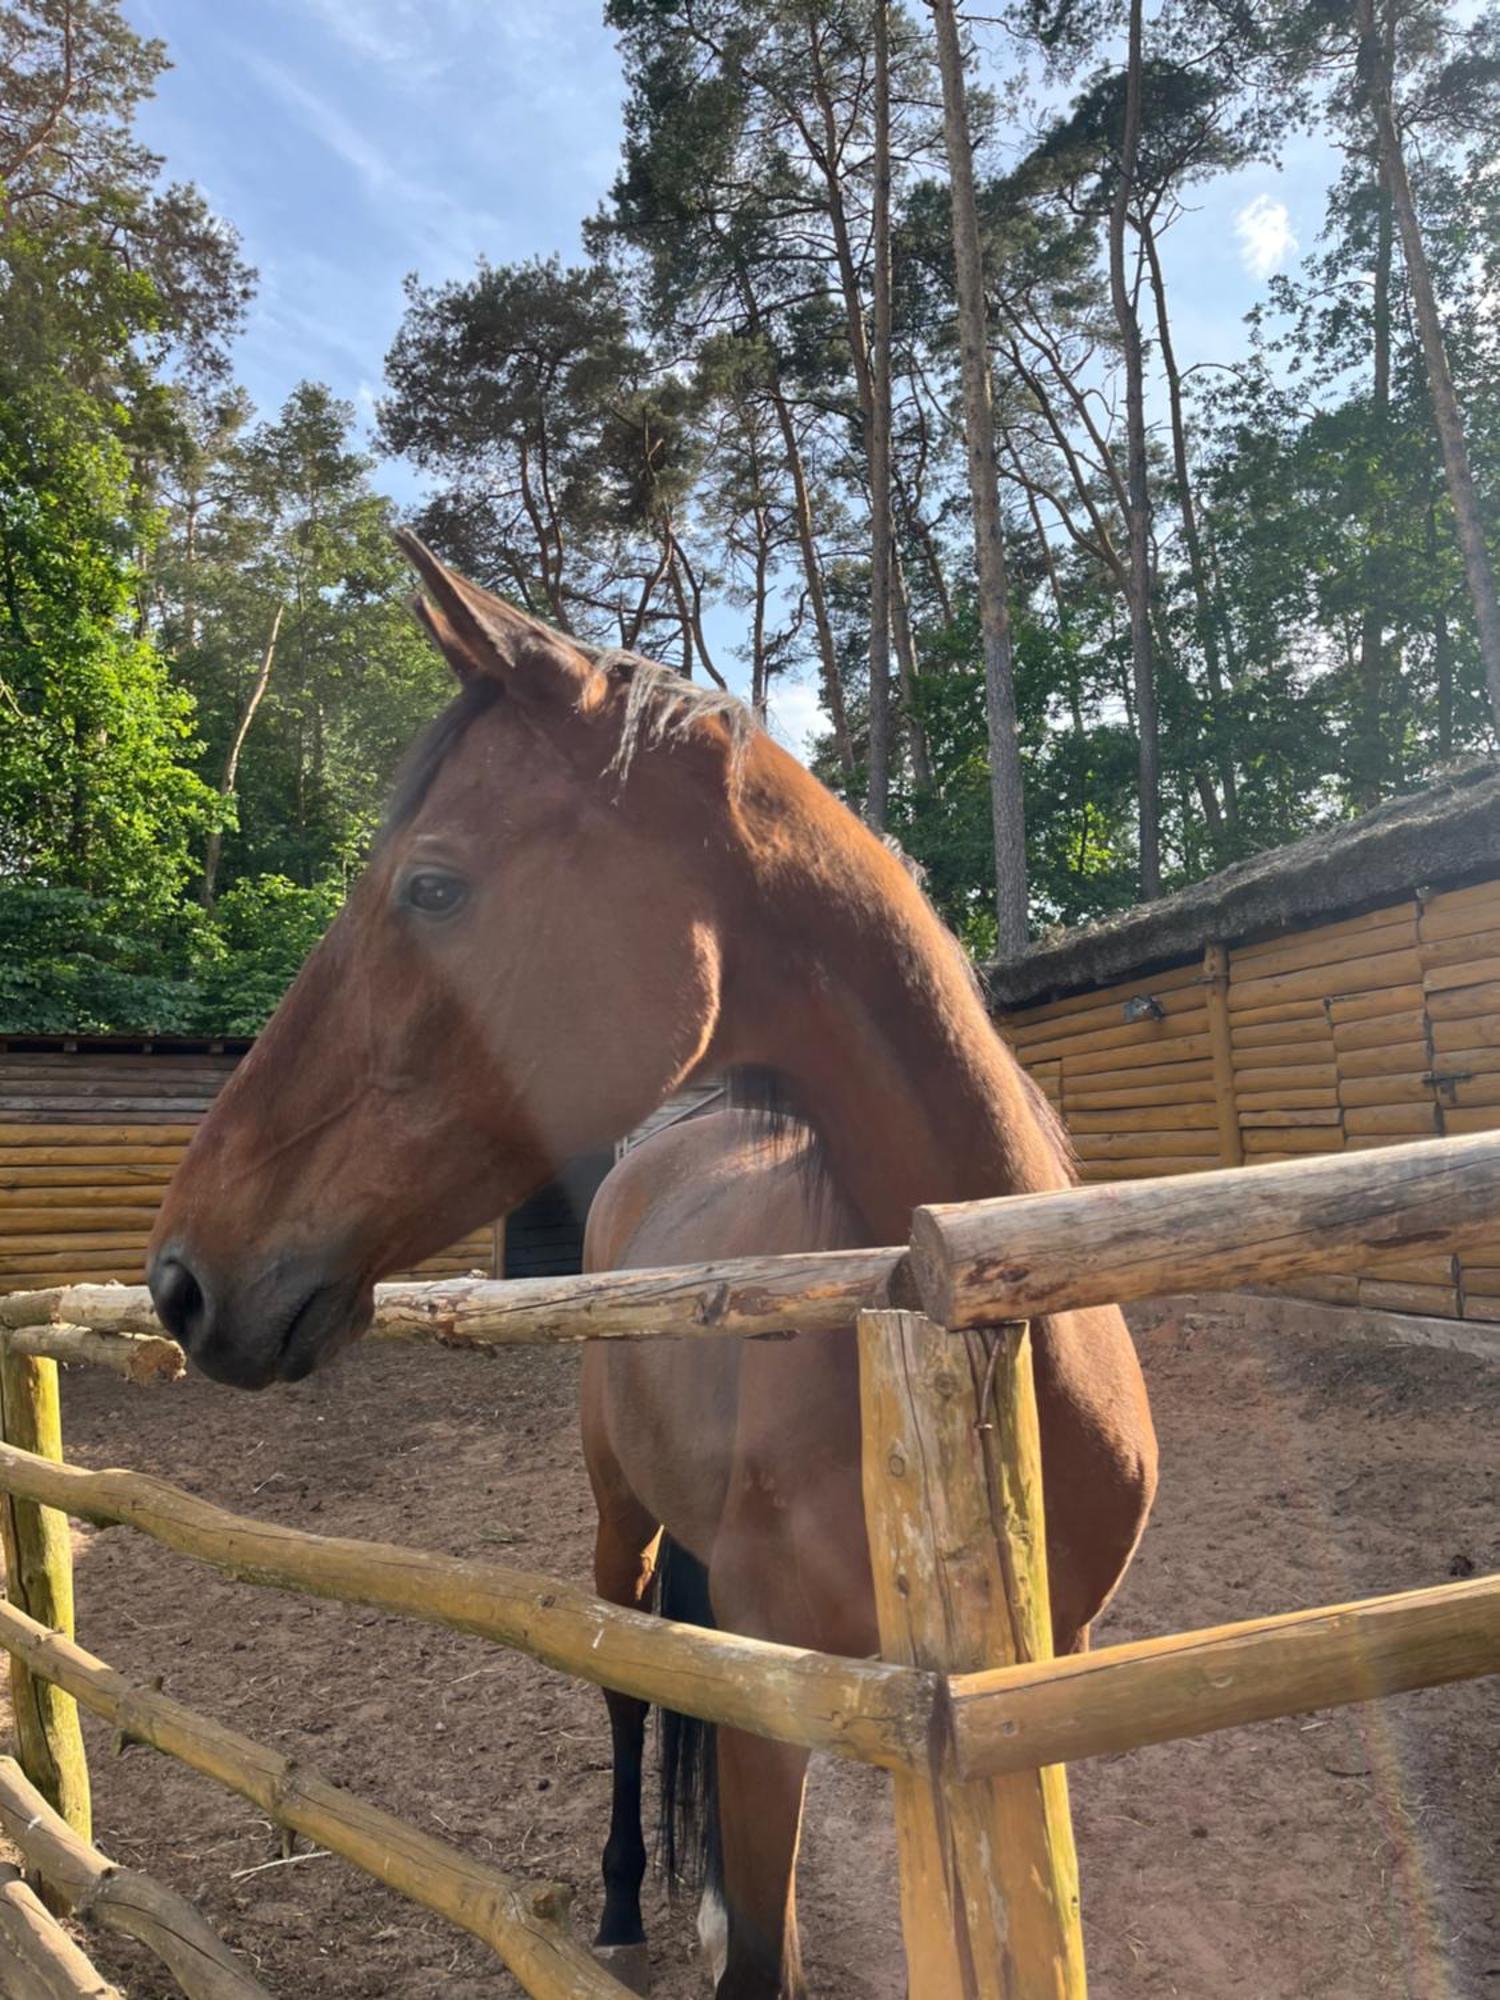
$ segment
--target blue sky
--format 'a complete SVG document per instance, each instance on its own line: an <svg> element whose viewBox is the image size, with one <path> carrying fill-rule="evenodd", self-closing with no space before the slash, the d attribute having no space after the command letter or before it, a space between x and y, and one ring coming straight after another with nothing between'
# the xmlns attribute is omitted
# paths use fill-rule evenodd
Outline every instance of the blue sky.
<svg viewBox="0 0 1500 2000"><path fill-rule="evenodd" d="M238 377L267 413L305 376L324 380L369 418L388 345L400 318L402 277L414 269L429 283L469 272L481 253L497 264L534 254L578 255L580 222L599 205L615 172L621 136L621 73L599 0L125 0L137 28L165 40L174 64L142 118L143 136L166 157L168 175L195 181L240 231L261 285L235 359ZM1181 362L1231 359L1244 349L1242 319L1271 276L1315 241L1331 159L1320 142L1300 139L1288 148L1282 171L1261 165L1210 184L1166 240L1164 255ZM795 744L815 717L811 689L783 689L778 731ZM415 490L400 468L382 468L381 481L401 499Z"/></svg>

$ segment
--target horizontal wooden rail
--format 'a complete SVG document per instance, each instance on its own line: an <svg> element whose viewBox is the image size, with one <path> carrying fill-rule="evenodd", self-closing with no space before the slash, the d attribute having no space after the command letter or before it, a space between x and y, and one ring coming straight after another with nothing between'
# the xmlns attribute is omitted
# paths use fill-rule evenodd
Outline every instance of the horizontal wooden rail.
<svg viewBox="0 0 1500 2000"><path fill-rule="evenodd" d="M140 1384L178 1380L185 1371L185 1355L176 1342L159 1333L127 1333L110 1328L88 1328L58 1321L0 1329L0 1350L32 1357L98 1367Z"/></svg>
<svg viewBox="0 0 1500 2000"><path fill-rule="evenodd" d="M914 1215L910 1263L926 1312L951 1330L1175 1293L1277 1283L1426 1254L1446 1254L1493 1235L1500 1218L1500 1131L1258 1167L1073 1189L1059 1193L921 1208Z"/></svg>
<svg viewBox="0 0 1500 2000"><path fill-rule="evenodd" d="M875 1660L851 1660L686 1625L620 1607L545 1574L375 1542L322 1536L230 1513L151 1476L122 1470L88 1471L0 1444L0 1490L96 1522L125 1524L235 1577L389 1611L486 1637L581 1678L747 1731L895 1769L924 1763L939 1683L934 1676Z"/></svg>
<svg viewBox="0 0 1500 2000"><path fill-rule="evenodd" d="M904 1252L889 1247L734 1260L689 1266L525 1280L454 1279L380 1284L376 1288L372 1337L470 1347L706 1335L736 1338L852 1328L859 1310L881 1306ZM57 1287L0 1295L0 1330L63 1322L78 1327L162 1336L147 1287L112 1284Z"/></svg>
<svg viewBox="0 0 1500 2000"><path fill-rule="evenodd" d="M275 1823L302 1834L492 1946L535 2000L625 2000L626 1990L573 1938L565 1923L570 1893L564 1886L512 1878L325 1780L309 1767L199 1714L161 1692L139 1688L75 1643L47 1630L8 1604L0 1603L0 1646L22 1660L33 1675L58 1685L133 1740L152 1746L251 1801Z"/></svg>
<svg viewBox="0 0 1500 2000"><path fill-rule="evenodd" d="M1500 1217L1499 1132L1402 1144L1366 1152L917 1210L911 1248L862 1249L538 1280L457 1280L377 1285L374 1336L471 1346L695 1336L747 1337L850 1328L860 1310L918 1306L951 1330L1178 1292L1266 1284L1460 1250L1491 1235ZM160 1333L145 1286L80 1285L0 1296L0 1330L56 1324L137 1334Z"/></svg>
<svg viewBox="0 0 1500 2000"><path fill-rule="evenodd" d="M119 1988L105 1980L13 1867L0 1864L0 1992L9 2000L126 2000Z"/></svg>
<svg viewBox="0 0 1500 2000"><path fill-rule="evenodd" d="M95 1926L110 1928L145 1945L167 1968L190 2000L269 2000L269 1996L186 1898L150 1877L113 1862L74 1832L51 1808L11 1758L0 1758L0 1829L50 1891L60 1896L73 1916Z"/></svg>
<svg viewBox="0 0 1500 2000"><path fill-rule="evenodd" d="M952 1726L960 1772L973 1778L1111 1753L1259 1721L1500 1672L1500 1575L1110 1647L1036 1666L1018 1666L956 1676L949 1681Z"/></svg>

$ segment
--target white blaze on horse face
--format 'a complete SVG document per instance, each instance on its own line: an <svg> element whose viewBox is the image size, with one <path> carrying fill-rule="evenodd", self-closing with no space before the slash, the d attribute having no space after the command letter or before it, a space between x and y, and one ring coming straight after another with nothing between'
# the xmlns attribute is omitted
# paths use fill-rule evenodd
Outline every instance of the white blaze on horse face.
<svg viewBox="0 0 1500 2000"><path fill-rule="evenodd" d="M710 1969L712 1981L716 1987L722 1978L727 1964L728 1928L726 1904L718 1890L711 1887L703 1891L697 1918L697 1929L701 1949Z"/></svg>

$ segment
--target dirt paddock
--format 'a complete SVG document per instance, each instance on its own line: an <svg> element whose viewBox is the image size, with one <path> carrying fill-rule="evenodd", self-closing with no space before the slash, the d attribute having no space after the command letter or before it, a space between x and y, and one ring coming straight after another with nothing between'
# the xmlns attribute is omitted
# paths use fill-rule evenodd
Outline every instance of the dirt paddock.
<svg viewBox="0 0 1500 2000"><path fill-rule="evenodd" d="M1492 1680L1094 1761L1072 1773L1094 2000L1220 2000L1500 2000L1500 1684ZM1310 1342L1179 1307L1138 1317L1163 1447L1162 1497L1141 1554L1100 1638L1141 1636L1499 1569L1500 1368L1464 1354ZM84 1643L134 1678L162 1676L166 1690L504 1867L577 1883L579 1930L592 1928L608 1786L607 1738L597 1694L482 1643L372 1613L233 1584L122 1529L77 1535L79 1630ZM64 1383L65 1436L75 1462L149 1469L231 1507L327 1532L380 1537L587 1578L592 1519L575 1438L576 1354L537 1348L488 1358L368 1346L325 1377L252 1400L195 1380L154 1392L75 1372ZM327 1857L301 1850L288 1862L256 1809L142 1748L111 1756L108 1732L87 1719L100 1845L192 1894L282 2000L477 2000L516 1991L482 1947ZM885 1781L869 1771L816 1766L800 1877L809 1974L815 1993L843 2000L896 2000L904 1992ZM653 1889L652 1938L660 2000L704 1993L688 1910L669 1911ZM96 1941L95 1958L140 2000L175 1992L140 1956Z"/></svg>

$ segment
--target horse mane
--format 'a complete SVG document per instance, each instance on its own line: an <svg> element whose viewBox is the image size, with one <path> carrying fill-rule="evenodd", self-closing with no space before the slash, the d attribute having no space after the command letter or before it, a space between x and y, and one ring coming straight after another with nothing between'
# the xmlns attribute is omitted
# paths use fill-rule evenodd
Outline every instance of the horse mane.
<svg viewBox="0 0 1500 2000"><path fill-rule="evenodd" d="M692 736L703 722L715 719L724 725L728 736L730 783L735 784L750 744L764 729L749 706L728 690L699 686L667 666L622 648L602 649L570 640L591 661L592 677L626 688L626 697L617 746L606 768L623 782L640 751L675 745ZM494 708L504 695L504 681L486 674L466 679L457 694L416 739L397 769L379 835L382 840L409 823L421 806L440 768L479 718Z"/></svg>
<svg viewBox="0 0 1500 2000"><path fill-rule="evenodd" d="M432 720L413 743L397 767L376 846L410 823L419 811L442 765L481 716L491 711L503 697L503 684L489 676L477 675L464 681L457 695Z"/></svg>
<svg viewBox="0 0 1500 2000"><path fill-rule="evenodd" d="M763 729L753 711L730 690L700 686L663 664L624 649L590 650L595 674L627 686L627 696L618 745L607 767L623 780L640 750L679 742L692 735L703 721L716 719L724 723L729 739L731 783L737 775L750 743Z"/></svg>

